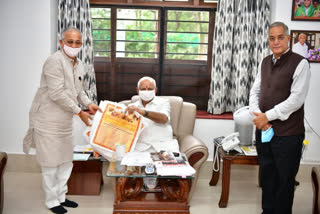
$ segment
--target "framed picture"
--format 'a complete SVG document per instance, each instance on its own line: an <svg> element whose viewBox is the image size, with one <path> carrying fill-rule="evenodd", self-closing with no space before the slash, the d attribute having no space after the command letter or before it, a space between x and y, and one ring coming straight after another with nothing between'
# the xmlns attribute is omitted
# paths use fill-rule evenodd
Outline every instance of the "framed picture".
<svg viewBox="0 0 320 214"><path fill-rule="evenodd" d="M320 21L320 0L292 0L292 17L291 19L295 21Z"/></svg>
<svg viewBox="0 0 320 214"><path fill-rule="evenodd" d="M292 51L297 53L303 56L309 60L309 62L314 62L319 63L320 61L320 31L313 31L295 30L291 30L290 37L291 35L290 46Z"/></svg>

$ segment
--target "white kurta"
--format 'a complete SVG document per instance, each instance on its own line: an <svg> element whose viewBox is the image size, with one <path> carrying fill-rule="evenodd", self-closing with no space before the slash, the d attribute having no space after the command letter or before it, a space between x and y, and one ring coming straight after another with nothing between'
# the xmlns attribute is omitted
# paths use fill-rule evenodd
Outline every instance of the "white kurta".
<svg viewBox="0 0 320 214"><path fill-rule="evenodd" d="M172 128L170 122L170 102L166 99L155 96L153 100L144 107L140 99L132 104L139 108L144 109L148 111L156 112L165 114L168 118L167 123L163 124L157 123L147 118L143 117L143 122L145 126L141 134L140 135L136 144L135 151L148 151L150 152L155 151L159 152L161 150L176 152L179 152L179 146L177 140L173 138L173 133Z"/></svg>
<svg viewBox="0 0 320 214"><path fill-rule="evenodd" d="M79 101L83 106L88 106L91 102L86 95L82 87L84 66L78 58L75 67L72 66L73 60L67 57L63 51L58 51L47 59L43 67L41 78L40 86L35 96L29 114L29 128L27 134L24 139L23 151L28 154L31 147L36 148L37 160L40 166L45 167L55 167L67 162L71 162L73 158L72 129L72 119L73 115L79 113L81 110L78 105Z"/></svg>

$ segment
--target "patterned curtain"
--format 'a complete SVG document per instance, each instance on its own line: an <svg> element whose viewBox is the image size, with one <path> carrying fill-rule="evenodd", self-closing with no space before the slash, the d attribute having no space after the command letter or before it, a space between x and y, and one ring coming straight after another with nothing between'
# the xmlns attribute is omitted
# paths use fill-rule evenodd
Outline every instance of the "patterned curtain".
<svg viewBox="0 0 320 214"><path fill-rule="evenodd" d="M95 74L93 64L93 44L91 26L90 4L89 0L59 0L58 5L58 28L57 35L58 37L57 48L60 49L60 45L59 42L61 33L68 27L74 27L80 30L82 34L83 44L80 52L78 56L84 64L85 72L83 84L84 89L88 96L93 102L97 103L97 98L96 85Z"/></svg>
<svg viewBox="0 0 320 214"><path fill-rule="evenodd" d="M242 107L248 105L249 101L249 93L255 78L259 64L264 57L269 54L267 39L268 35L269 18L270 10L270 0L220 0L216 17L214 36L213 61L213 65L211 77L211 85L208 104L208 112L214 114L221 114L225 112L233 112Z"/></svg>

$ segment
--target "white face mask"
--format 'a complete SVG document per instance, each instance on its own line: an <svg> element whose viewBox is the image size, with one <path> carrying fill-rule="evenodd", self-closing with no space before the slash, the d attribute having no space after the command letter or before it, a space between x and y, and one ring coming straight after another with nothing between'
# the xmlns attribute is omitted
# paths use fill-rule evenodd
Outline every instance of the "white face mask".
<svg viewBox="0 0 320 214"><path fill-rule="evenodd" d="M148 101L152 100L155 96L155 90L139 90L139 94L140 98L144 101Z"/></svg>
<svg viewBox="0 0 320 214"><path fill-rule="evenodd" d="M78 54L81 48L82 47L77 48L73 48L68 46L65 44L64 44L63 48L66 54L71 57L76 57Z"/></svg>

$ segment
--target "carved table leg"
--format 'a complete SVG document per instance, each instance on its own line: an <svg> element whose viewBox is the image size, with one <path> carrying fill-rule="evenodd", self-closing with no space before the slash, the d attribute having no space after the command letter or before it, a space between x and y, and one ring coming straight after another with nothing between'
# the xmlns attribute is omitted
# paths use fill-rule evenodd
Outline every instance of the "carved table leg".
<svg viewBox="0 0 320 214"><path fill-rule="evenodd" d="M128 178L124 177L118 177L117 179L116 177L115 193L114 191L115 195L115 202L119 203L119 202L124 200L125 198L124 190L125 186L125 182L126 183Z"/></svg>
<svg viewBox="0 0 320 214"><path fill-rule="evenodd" d="M135 198L141 192L143 185L143 178L129 178L126 183L125 188L125 197L126 199Z"/></svg>
<svg viewBox="0 0 320 214"><path fill-rule="evenodd" d="M174 201L185 202L187 202L188 197L190 189L190 180L188 179L161 179L160 182L160 186L162 190L163 193L170 199ZM178 182L178 186L177 184Z"/></svg>
<svg viewBox="0 0 320 214"><path fill-rule="evenodd" d="M229 197L230 179L230 174L231 160L225 159L223 159L223 164L222 181L222 188L221 195L219 203L219 207L222 208L228 207L227 206Z"/></svg>
<svg viewBox="0 0 320 214"><path fill-rule="evenodd" d="M116 179L116 185L115 198L115 202L118 203L127 199L133 198L137 196L141 191L143 184L143 179L141 178L133 178L123 177L119 177L117 178Z"/></svg>

